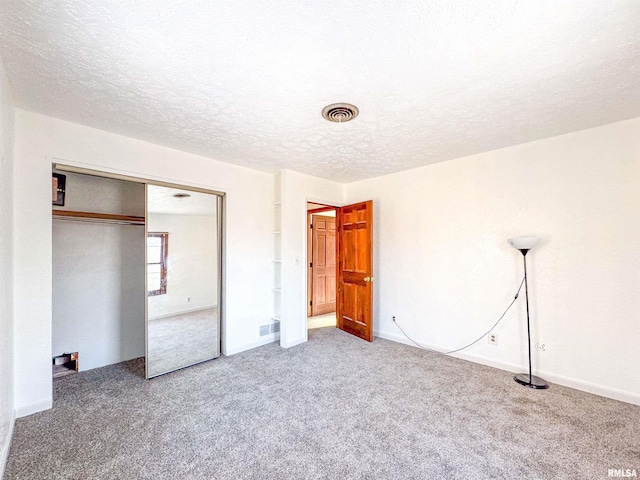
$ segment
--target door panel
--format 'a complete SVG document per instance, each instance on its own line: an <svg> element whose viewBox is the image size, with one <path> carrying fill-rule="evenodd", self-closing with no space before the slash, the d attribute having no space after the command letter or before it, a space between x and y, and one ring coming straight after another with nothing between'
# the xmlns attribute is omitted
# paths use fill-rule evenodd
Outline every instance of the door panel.
<svg viewBox="0 0 640 480"><path fill-rule="evenodd" d="M307 317L312 316L312 306L313 292L313 281L312 262L313 258L312 227L312 215L308 213L307 216L307 285Z"/></svg>
<svg viewBox="0 0 640 480"><path fill-rule="evenodd" d="M311 310L313 316L334 312L336 308L335 283L336 285L336 250L335 246L336 226L336 218L327 216L313 215L312 238L312 303Z"/></svg>
<svg viewBox="0 0 640 480"><path fill-rule="evenodd" d="M146 338L146 377L150 378L198 363L216 358L220 355L220 300L222 200L218 195L201 192L189 191L189 197L176 202L173 196L185 190L162 186L147 184L147 233L157 232L152 239L160 235L167 239L161 246L163 255L154 255L157 242L147 242L147 272L148 276ZM160 277L158 288L153 287L156 271ZM193 201L198 207L198 215L193 215ZM171 213L166 213L166 208L171 208Z"/></svg>
<svg viewBox="0 0 640 480"><path fill-rule="evenodd" d="M372 201L368 201L340 208L337 213L338 271L338 307L337 318L338 328L353 334L368 341L373 341L373 314L372 307L373 285L373 264L372 260L373 246L373 210Z"/></svg>

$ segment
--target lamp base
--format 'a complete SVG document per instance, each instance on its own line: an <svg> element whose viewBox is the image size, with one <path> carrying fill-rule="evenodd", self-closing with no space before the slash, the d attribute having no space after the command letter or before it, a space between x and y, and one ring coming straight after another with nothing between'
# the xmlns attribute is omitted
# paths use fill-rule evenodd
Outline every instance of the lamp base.
<svg viewBox="0 0 640 480"><path fill-rule="evenodd" d="M522 373L514 376L514 380L521 385L535 389L545 389L549 388L549 384L541 378L533 375L530 377L528 373Z"/></svg>

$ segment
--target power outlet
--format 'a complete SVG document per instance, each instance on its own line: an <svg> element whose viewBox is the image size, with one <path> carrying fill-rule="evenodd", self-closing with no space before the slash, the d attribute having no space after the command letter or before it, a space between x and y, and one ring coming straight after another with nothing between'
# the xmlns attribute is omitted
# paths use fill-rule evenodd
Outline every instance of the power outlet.
<svg viewBox="0 0 640 480"><path fill-rule="evenodd" d="M394 314L392 317L392 320L395 324L396 320L396 316Z"/></svg>
<svg viewBox="0 0 640 480"><path fill-rule="evenodd" d="M487 338L488 338L488 343L492 345L498 345L498 337L497 333L490 333Z"/></svg>
<svg viewBox="0 0 640 480"><path fill-rule="evenodd" d="M540 350L541 351L546 351L546 344L542 343L536 343L536 349Z"/></svg>

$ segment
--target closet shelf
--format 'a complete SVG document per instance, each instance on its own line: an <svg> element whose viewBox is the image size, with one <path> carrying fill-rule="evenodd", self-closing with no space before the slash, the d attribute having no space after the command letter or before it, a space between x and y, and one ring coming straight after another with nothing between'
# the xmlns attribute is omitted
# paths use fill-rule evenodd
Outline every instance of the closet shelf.
<svg viewBox="0 0 640 480"><path fill-rule="evenodd" d="M56 210L52 210L53 218L77 221L83 221L101 223L111 223L137 225L145 225L145 217L135 216L110 214L102 213L86 212L63 210Z"/></svg>

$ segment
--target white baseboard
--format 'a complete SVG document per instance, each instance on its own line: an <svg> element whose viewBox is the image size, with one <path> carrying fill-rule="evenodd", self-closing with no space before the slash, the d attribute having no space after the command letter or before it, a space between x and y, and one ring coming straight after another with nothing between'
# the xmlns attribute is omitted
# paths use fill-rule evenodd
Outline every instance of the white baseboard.
<svg viewBox="0 0 640 480"><path fill-rule="evenodd" d="M522 370L522 366L477 355L471 354L467 352L458 352L449 356L504 370L515 373ZM409 340L403 335L392 334L385 332L374 332L374 336L401 343L418 348L413 342ZM421 343L421 345L429 349L435 350L442 353L443 353L449 350L442 346Z"/></svg>
<svg viewBox="0 0 640 480"><path fill-rule="evenodd" d="M563 376L546 371L538 370L535 374L542 377L547 381L593 394L636 405L640 405L640 395L630 392L595 384L577 379ZM464 352L459 352L450 356L489 366L514 373L524 370L522 366L485 357ZM415 344L402 335L379 331L373 334L378 337L418 348ZM424 347L442 352L447 350L440 346L424 344Z"/></svg>
<svg viewBox="0 0 640 480"><path fill-rule="evenodd" d="M161 315L151 318L150 316L149 320L157 320L171 317L201 311L210 309L218 307L216 305L205 306L197 307L189 309Z"/></svg>
<svg viewBox="0 0 640 480"><path fill-rule="evenodd" d="M233 347L231 349L227 349L224 353L227 357L239 353L255 348L269 344L280 340L280 332L272 334L263 336L257 341L242 345Z"/></svg>
<svg viewBox="0 0 640 480"><path fill-rule="evenodd" d="M295 346L306 342L307 340L306 338L302 337L303 338L294 339L293 341L281 343L282 347L285 348L290 348Z"/></svg>
<svg viewBox="0 0 640 480"><path fill-rule="evenodd" d="M555 383L589 393L636 405L640 405L640 395L610 387L603 386L580 380L559 375L549 372L541 371L540 376L553 383Z"/></svg>
<svg viewBox="0 0 640 480"><path fill-rule="evenodd" d="M48 399L17 407L15 410L15 417L19 418L53 408L52 407L52 399Z"/></svg>
<svg viewBox="0 0 640 480"><path fill-rule="evenodd" d="M415 347L417 347L414 343L401 334L396 334L374 330L374 337L377 337Z"/></svg>
<svg viewBox="0 0 640 480"><path fill-rule="evenodd" d="M10 450L14 427L16 415L14 410L10 419L8 431L3 443L4 447L0 453L0 479L4 478L4 473Z"/></svg>

